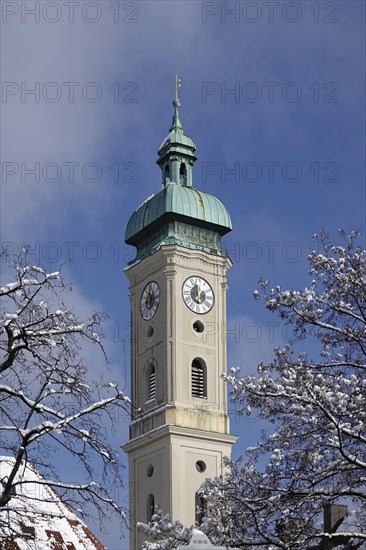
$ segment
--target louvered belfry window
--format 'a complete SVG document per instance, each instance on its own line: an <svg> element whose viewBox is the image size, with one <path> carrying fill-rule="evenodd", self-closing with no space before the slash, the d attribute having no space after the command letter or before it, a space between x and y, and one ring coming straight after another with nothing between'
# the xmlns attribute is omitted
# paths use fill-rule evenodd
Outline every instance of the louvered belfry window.
<svg viewBox="0 0 366 550"><path fill-rule="evenodd" d="M191 370L192 384L192 397L205 398L207 397L206 382L206 367L202 360L197 359L193 359Z"/></svg>
<svg viewBox="0 0 366 550"><path fill-rule="evenodd" d="M154 400L156 397L156 370L154 365L151 365L150 369L149 380L149 400Z"/></svg>

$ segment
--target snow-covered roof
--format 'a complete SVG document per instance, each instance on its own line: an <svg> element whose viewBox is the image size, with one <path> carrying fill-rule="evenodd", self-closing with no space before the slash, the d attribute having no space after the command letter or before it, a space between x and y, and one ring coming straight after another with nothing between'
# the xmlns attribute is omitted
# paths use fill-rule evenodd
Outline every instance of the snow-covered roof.
<svg viewBox="0 0 366 550"><path fill-rule="evenodd" d="M0 540L7 540L4 547L9 550L105 550L105 548L91 532L85 524L64 504L56 493L49 486L45 485L45 481L31 465L23 463L15 479L15 494L0 514L1 535ZM0 484L6 482L16 459L2 456L0 460ZM0 547L3 547L0 541Z"/></svg>

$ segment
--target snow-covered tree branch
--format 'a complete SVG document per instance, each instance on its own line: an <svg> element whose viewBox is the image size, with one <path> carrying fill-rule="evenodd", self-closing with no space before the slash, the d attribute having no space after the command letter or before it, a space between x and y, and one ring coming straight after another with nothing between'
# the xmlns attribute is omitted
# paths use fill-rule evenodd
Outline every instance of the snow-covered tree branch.
<svg viewBox="0 0 366 550"><path fill-rule="evenodd" d="M10 475L2 476L0 463L0 533L9 533L7 522L14 495L22 494L22 485L27 483L20 475L28 461L43 475L42 483L56 489L63 500L76 510L82 508L81 504L92 504L97 510L101 519L113 509L123 520L126 515L115 495L122 483L120 459L108 442L108 434L113 428L113 419L124 416L128 413L129 401L114 382L105 383L89 380L83 353L85 346L95 345L100 356L101 369L107 365L107 357L102 343L101 324L106 316L96 313L85 321L79 319L77 313L63 302L71 290L59 273L46 273L40 266L27 265L25 252L14 262L2 252L1 261L13 274L12 282L0 286L0 427L1 453L14 459ZM74 459L76 477L83 471L83 480L68 479L53 466L55 455L62 451L70 467Z"/></svg>
<svg viewBox="0 0 366 550"><path fill-rule="evenodd" d="M148 525L141 523L137 524L139 530L152 540L153 538L155 542L146 542L142 545L143 550L169 550L173 548L177 548L181 545L186 545L190 541L192 529L187 529L178 521L171 521L169 515L164 513L157 505L151 521Z"/></svg>
<svg viewBox="0 0 366 550"><path fill-rule="evenodd" d="M260 440L237 461L228 461L229 473L225 478L207 481L201 491L208 504L201 528L212 540L231 547L312 550L338 547L353 550L366 547L366 356L366 251L357 246L358 231L348 237L340 230L341 245L332 245L324 231L314 237L318 247L309 256L311 281L303 290L270 288L268 281L261 280L261 289L254 293L255 299L262 299L271 312L278 314L287 326L290 339L282 349L276 347L273 362L259 364L256 375L241 377L238 368L225 378L231 387L231 398L242 414L250 415L254 412L271 428L264 431ZM323 526L323 507L333 503L347 504L352 513L352 528L340 529L335 533L325 533ZM144 530L153 542L147 544L146 549L172 548L178 545L165 546L158 541L167 525L162 516Z"/></svg>

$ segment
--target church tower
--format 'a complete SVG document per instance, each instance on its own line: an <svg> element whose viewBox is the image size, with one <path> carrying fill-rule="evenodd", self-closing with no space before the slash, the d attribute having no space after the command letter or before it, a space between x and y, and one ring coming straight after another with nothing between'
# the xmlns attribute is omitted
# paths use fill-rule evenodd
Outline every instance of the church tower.
<svg viewBox="0 0 366 550"><path fill-rule="evenodd" d="M226 385L220 375L226 371L226 343L224 338L226 322L226 271L232 264L221 244L221 237L231 230L230 216L222 202L214 196L193 187L192 169L195 161L196 144L185 133L179 117L180 102L176 93L173 120L168 135L159 147L157 163L161 170L162 189L138 207L129 220L126 231L126 243L137 247L136 256L125 269L130 285L131 323L134 330L131 347L131 385L132 413L129 442L123 446L129 460L131 538L129 550L140 550L143 540L135 526L137 522L149 522L155 505L187 526L195 525L201 503L196 492L207 477L214 477L223 473L222 458L229 455L236 437L230 435L227 407Z"/></svg>

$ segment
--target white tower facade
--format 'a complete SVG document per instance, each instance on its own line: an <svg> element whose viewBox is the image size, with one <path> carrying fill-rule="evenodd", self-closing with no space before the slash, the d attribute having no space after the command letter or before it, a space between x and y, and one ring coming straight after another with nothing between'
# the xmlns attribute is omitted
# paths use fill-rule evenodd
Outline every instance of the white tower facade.
<svg viewBox="0 0 366 550"><path fill-rule="evenodd" d="M178 115L179 103L177 97L173 103L175 111L169 134L159 148L157 162L162 171L163 186L160 192L143 203L131 216L126 232L126 242L137 247L137 256L125 270L130 283L131 320L134 336L131 348L131 383L132 413L129 442L122 448L128 453L129 465L131 536L130 550L139 550L144 539L136 530L136 522L149 522L155 505L187 526L194 525L199 519L200 500L196 493L206 477L214 477L223 473L222 458L229 455L236 437L230 435L227 407L226 385L221 376L226 370L226 341L221 335L226 324L226 273L231 263L220 243L221 236L231 230L230 217L222 202L211 194L199 191L192 187L192 167L195 160L195 143L185 134Z"/></svg>

